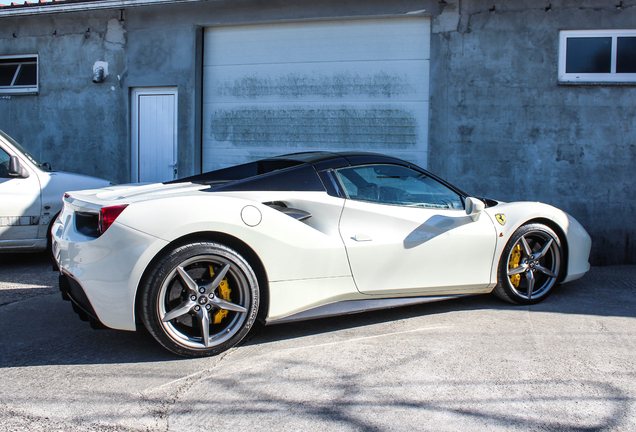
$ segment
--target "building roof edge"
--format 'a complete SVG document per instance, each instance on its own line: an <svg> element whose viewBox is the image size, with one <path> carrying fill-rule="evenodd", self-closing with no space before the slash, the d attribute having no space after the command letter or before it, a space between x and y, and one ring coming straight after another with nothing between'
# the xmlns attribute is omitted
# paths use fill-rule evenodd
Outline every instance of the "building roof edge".
<svg viewBox="0 0 636 432"><path fill-rule="evenodd" d="M0 5L0 17L23 16L59 13L88 10L109 9L119 9L144 6L163 4L191 2L210 1L211 0L58 0L44 1L40 0L38 3L32 3L4 5Z"/></svg>

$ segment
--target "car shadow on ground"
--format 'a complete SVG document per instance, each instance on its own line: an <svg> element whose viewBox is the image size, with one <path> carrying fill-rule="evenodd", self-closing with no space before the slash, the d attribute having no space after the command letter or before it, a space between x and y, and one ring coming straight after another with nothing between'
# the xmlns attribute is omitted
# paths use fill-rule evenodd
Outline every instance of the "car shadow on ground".
<svg viewBox="0 0 636 432"><path fill-rule="evenodd" d="M166 351L144 328L136 332L107 329L93 330L87 322L82 322L72 310L70 303L62 300L59 293L48 293L42 298L32 298L13 304L10 311L17 319L3 314L0 321L3 332L0 336L0 344L5 348L0 353L0 368L52 365L113 364L177 361L186 359ZM451 300L445 302L397 308L315 320L266 326L253 335L243 346L261 345L338 331L402 320L424 315L432 315L471 308L463 300ZM32 319L28 327L20 318L26 316L30 305L35 302L45 306L45 310ZM472 299L482 298L483 307L490 309L509 307L489 296L479 296ZM39 332L32 331L39 328Z"/></svg>
<svg viewBox="0 0 636 432"><path fill-rule="evenodd" d="M57 287L57 274L51 270L50 257L46 254L1 254L0 259L0 320L2 331L0 335L0 368L46 365L134 363L174 361L183 359L163 349L145 330L137 332L110 330L93 330L73 312L70 303L62 300ZM513 306L490 295L469 296L447 301L299 322L267 326L258 334L252 337L245 345L258 345L366 326L408 319L426 315L438 315L456 311L485 310L503 311L524 308L530 312L631 317L636 317L636 266L595 267L583 279L562 285L545 302L530 306Z"/></svg>

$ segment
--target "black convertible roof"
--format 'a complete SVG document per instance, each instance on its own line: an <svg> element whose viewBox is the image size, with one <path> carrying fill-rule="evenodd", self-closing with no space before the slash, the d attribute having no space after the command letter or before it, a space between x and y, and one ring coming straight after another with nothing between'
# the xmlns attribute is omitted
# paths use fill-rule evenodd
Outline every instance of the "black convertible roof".
<svg viewBox="0 0 636 432"><path fill-rule="evenodd" d="M379 154L368 152L343 152L339 153L333 152L320 151L318 152L302 152L278 156L266 160L292 160L311 164L315 166L334 165L333 168L341 168L339 167L368 163L389 162L404 164L408 165L405 161L395 158Z"/></svg>
<svg viewBox="0 0 636 432"><path fill-rule="evenodd" d="M165 184L190 182L211 186L206 191L210 192L227 191L322 191L334 196L343 196L341 191L330 170L351 166L382 163L387 163L408 166L436 179L462 195L466 195L458 189L439 178L412 164L397 158L373 153L361 152L343 152L339 153L321 151L317 152L303 152L277 156L171 181Z"/></svg>
<svg viewBox="0 0 636 432"><path fill-rule="evenodd" d="M340 153L320 151L321 152L303 152L284 155L268 158L244 164L204 173L168 182L166 184L189 182L214 185L222 183L226 184L254 178L276 173L285 177L281 171L296 167L312 167L313 176L326 170L361 164L378 163L395 163L407 166L411 165L402 160L378 154L361 152L350 152ZM291 180L281 178L280 181L286 181ZM321 186L320 190L325 190Z"/></svg>

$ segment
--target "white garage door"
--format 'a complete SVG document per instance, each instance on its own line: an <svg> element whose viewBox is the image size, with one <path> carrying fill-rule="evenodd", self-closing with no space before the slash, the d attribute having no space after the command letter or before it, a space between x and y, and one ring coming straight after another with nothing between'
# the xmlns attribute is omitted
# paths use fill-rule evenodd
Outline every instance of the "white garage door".
<svg viewBox="0 0 636 432"><path fill-rule="evenodd" d="M381 152L407 159L425 167L427 163L430 36L430 20L423 17L258 25L206 28L204 41L203 100L203 172L274 155L313 150L341 151L346 150Z"/></svg>

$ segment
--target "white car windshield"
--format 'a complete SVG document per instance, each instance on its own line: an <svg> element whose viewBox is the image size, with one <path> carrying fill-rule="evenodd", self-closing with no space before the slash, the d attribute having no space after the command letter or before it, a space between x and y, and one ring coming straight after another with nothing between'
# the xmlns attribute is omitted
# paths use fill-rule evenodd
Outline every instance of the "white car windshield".
<svg viewBox="0 0 636 432"><path fill-rule="evenodd" d="M0 135L7 141L19 152L23 154L25 158L26 158L33 164L38 168L43 169L41 170L46 170L45 165L37 160L34 156L25 149L18 143L4 132L0 130Z"/></svg>

